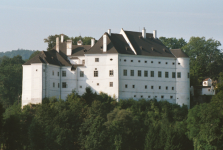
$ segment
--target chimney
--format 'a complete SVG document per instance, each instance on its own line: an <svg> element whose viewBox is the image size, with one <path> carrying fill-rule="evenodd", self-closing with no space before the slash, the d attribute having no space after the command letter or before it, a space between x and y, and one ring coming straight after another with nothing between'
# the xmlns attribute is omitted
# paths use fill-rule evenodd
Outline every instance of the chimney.
<svg viewBox="0 0 223 150"><path fill-rule="evenodd" d="M146 36L146 30L144 26L142 32L142 36L145 40Z"/></svg>
<svg viewBox="0 0 223 150"><path fill-rule="evenodd" d="M91 47L94 46L95 42L95 39L93 39L95 38L91 39Z"/></svg>
<svg viewBox="0 0 223 150"><path fill-rule="evenodd" d="M110 37L111 35L111 29L108 29L108 33Z"/></svg>
<svg viewBox="0 0 223 150"><path fill-rule="evenodd" d="M59 54L59 37L56 37L56 50Z"/></svg>
<svg viewBox="0 0 223 150"><path fill-rule="evenodd" d="M158 38L157 37L157 31L155 30L154 29L153 34L154 39Z"/></svg>
<svg viewBox="0 0 223 150"><path fill-rule="evenodd" d="M63 43L64 39L64 35L62 33L61 35L61 43Z"/></svg>
<svg viewBox="0 0 223 150"><path fill-rule="evenodd" d="M107 52L107 35L105 33L103 36L103 52Z"/></svg>
<svg viewBox="0 0 223 150"><path fill-rule="evenodd" d="M67 40L67 55L71 55L72 53L72 40Z"/></svg>

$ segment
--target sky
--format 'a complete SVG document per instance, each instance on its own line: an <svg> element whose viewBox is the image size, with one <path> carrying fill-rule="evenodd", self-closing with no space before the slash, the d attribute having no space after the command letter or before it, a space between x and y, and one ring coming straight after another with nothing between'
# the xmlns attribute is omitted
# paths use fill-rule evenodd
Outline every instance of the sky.
<svg viewBox="0 0 223 150"><path fill-rule="evenodd" d="M144 26L147 33L151 33L155 30L157 30L157 36L184 38L187 42L193 36L205 37L207 39L212 38L219 41L223 44L223 0L141 0L74 0L0 0L0 52L22 49L35 50L46 50L47 46L43 39L48 37L49 35L62 34L62 33L71 37L80 36L90 36L99 39L110 28L112 33L119 33L122 28L129 31L141 31ZM221 45L220 49L223 49Z"/></svg>

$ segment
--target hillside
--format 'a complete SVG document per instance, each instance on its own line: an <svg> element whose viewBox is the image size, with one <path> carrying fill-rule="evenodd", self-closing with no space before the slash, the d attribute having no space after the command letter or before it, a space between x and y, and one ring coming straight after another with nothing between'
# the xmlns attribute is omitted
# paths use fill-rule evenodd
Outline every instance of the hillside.
<svg viewBox="0 0 223 150"><path fill-rule="evenodd" d="M14 58L13 57L18 55L22 56L22 59L25 60L29 59L29 58L33 52L36 52L34 50L30 50L18 49L19 50L15 50L4 52L0 52L0 57L6 56L10 58Z"/></svg>

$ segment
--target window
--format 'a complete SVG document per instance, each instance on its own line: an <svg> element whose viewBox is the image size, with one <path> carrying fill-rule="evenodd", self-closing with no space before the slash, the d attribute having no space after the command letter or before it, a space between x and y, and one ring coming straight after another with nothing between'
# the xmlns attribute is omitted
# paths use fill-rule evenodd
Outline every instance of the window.
<svg viewBox="0 0 223 150"><path fill-rule="evenodd" d="M126 59L124 59L124 62L126 62Z"/></svg>
<svg viewBox="0 0 223 150"><path fill-rule="evenodd" d="M82 88L82 86L79 87Z"/></svg>
<svg viewBox="0 0 223 150"><path fill-rule="evenodd" d="M164 97L162 94L161 96L162 100Z"/></svg>
<svg viewBox="0 0 223 150"><path fill-rule="evenodd" d="M176 73L174 72L172 72L172 78L175 78L176 77Z"/></svg>
<svg viewBox="0 0 223 150"><path fill-rule="evenodd" d="M85 64L85 60L82 60L82 64Z"/></svg>
<svg viewBox="0 0 223 150"><path fill-rule="evenodd" d="M80 71L80 77L84 77L84 71Z"/></svg>
<svg viewBox="0 0 223 150"><path fill-rule="evenodd" d="M109 70L109 76L113 76L114 75L113 72L114 74L113 70Z"/></svg>
<svg viewBox="0 0 223 150"><path fill-rule="evenodd" d="M158 77L162 77L162 72L160 71L158 71Z"/></svg>
<svg viewBox="0 0 223 150"><path fill-rule="evenodd" d="M161 89L161 86L159 86L159 89Z"/></svg>
<svg viewBox="0 0 223 150"><path fill-rule="evenodd" d="M150 62L153 63L153 61Z"/></svg>
<svg viewBox="0 0 223 150"><path fill-rule="evenodd" d="M35 70L38 71L38 69Z"/></svg>
<svg viewBox="0 0 223 150"><path fill-rule="evenodd" d="M147 63L147 61L144 62Z"/></svg>
<svg viewBox="0 0 223 150"><path fill-rule="evenodd" d="M150 98L150 96L147 97Z"/></svg>
<svg viewBox="0 0 223 150"><path fill-rule="evenodd" d="M67 87L66 82L62 82L62 88L66 88Z"/></svg>
<svg viewBox="0 0 223 150"><path fill-rule="evenodd" d="M151 89L153 89L153 86L151 86Z"/></svg>
<svg viewBox="0 0 223 150"><path fill-rule="evenodd" d="M109 86L112 87L113 87L113 82L109 82Z"/></svg>
<svg viewBox="0 0 223 150"><path fill-rule="evenodd" d="M57 74L59 77L59 72Z"/></svg>
<svg viewBox="0 0 223 150"><path fill-rule="evenodd" d="M140 63L140 60L137 61Z"/></svg>
<svg viewBox="0 0 223 150"><path fill-rule="evenodd" d="M94 71L94 77L98 77L98 71Z"/></svg>
<svg viewBox="0 0 223 150"><path fill-rule="evenodd" d="M125 68L123 71L123 76L127 76L127 70Z"/></svg>
<svg viewBox="0 0 223 150"><path fill-rule="evenodd" d="M151 73L151 77L154 77L154 71L151 71L150 75Z"/></svg>
<svg viewBox="0 0 223 150"><path fill-rule="evenodd" d="M181 72L177 72L177 78L181 78Z"/></svg>
<svg viewBox="0 0 223 150"><path fill-rule="evenodd" d="M133 60L130 61L133 62Z"/></svg>
<svg viewBox="0 0 223 150"><path fill-rule="evenodd" d="M175 65L174 61L172 64L173 65Z"/></svg>
<svg viewBox="0 0 223 150"><path fill-rule="evenodd" d="M165 72L165 78L168 78L169 76L168 72Z"/></svg>
<svg viewBox="0 0 223 150"><path fill-rule="evenodd" d="M141 76L141 70L138 70L138 76Z"/></svg>
<svg viewBox="0 0 223 150"><path fill-rule="evenodd" d="M157 98L157 96L154 97Z"/></svg>
<svg viewBox="0 0 223 150"><path fill-rule="evenodd" d="M131 72L131 76L134 76L134 70L129 71Z"/></svg>
<svg viewBox="0 0 223 150"><path fill-rule="evenodd" d="M144 77L148 77L148 71L144 71Z"/></svg>
<svg viewBox="0 0 223 150"><path fill-rule="evenodd" d="M52 71L52 75L54 76L54 71Z"/></svg>
<svg viewBox="0 0 223 150"><path fill-rule="evenodd" d="M141 95L141 98L143 98L143 95Z"/></svg>
<svg viewBox="0 0 223 150"><path fill-rule="evenodd" d="M147 85L145 85L145 89L147 89Z"/></svg>
<svg viewBox="0 0 223 150"><path fill-rule="evenodd" d="M59 89L60 85L58 82L58 87Z"/></svg>
<svg viewBox="0 0 223 150"><path fill-rule="evenodd" d="M129 85L125 84L125 88L129 87L127 86Z"/></svg>
<svg viewBox="0 0 223 150"><path fill-rule="evenodd" d="M62 71L62 77L66 77L66 71Z"/></svg>
<svg viewBox="0 0 223 150"><path fill-rule="evenodd" d="M177 64L180 65L180 63Z"/></svg>
<svg viewBox="0 0 223 150"><path fill-rule="evenodd" d="M99 62L99 58L95 58L95 62Z"/></svg>
<svg viewBox="0 0 223 150"><path fill-rule="evenodd" d="M53 87L55 87L55 83L53 81Z"/></svg>
<svg viewBox="0 0 223 150"><path fill-rule="evenodd" d="M135 88L135 85L132 85L132 88Z"/></svg>
<svg viewBox="0 0 223 150"><path fill-rule="evenodd" d="M136 95L133 96L136 97Z"/></svg>
<svg viewBox="0 0 223 150"><path fill-rule="evenodd" d="M157 62L160 64L161 64L161 62Z"/></svg>
<svg viewBox="0 0 223 150"><path fill-rule="evenodd" d="M207 90L210 91L210 89Z"/></svg>
<svg viewBox="0 0 223 150"><path fill-rule="evenodd" d="M168 64L168 62L165 63Z"/></svg>
<svg viewBox="0 0 223 150"><path fill-rule="evenodd" d="M110 61L114 60L112 59L111 57Z"/></svg>
<svg viewBox="0 0 223 150"><path fill-rule="evenodd" d="M190 78L190 74L188 72L188 78Z"/></svg>
<svg viewBox="0 0 223 150"><path fill-rule="evenodd" d="M172 87L172 90L174 90L174 87Z"/></svg>
<svg viewBox="0 0 223 150"><path fill-rule="evenodd" d="M99 86L99 83L97 83L97 86Z"/></svg>
<svg viewBox="0 0 223 150"><path fill-rule="evenodd" d="M170 96L170 99L174 98L172 97L174 96Z"/></svg>

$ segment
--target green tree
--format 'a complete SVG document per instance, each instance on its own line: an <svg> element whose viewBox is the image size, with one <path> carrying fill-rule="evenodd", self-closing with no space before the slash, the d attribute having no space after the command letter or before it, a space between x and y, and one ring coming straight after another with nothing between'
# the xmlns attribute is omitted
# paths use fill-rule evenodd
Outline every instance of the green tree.
<svg viewBox="0 0 223 150"><path fill-rule="evenodd" d="M180 38L179 39L173 38L159 37L159 39L167 48L172 49L180 49L188 43L184 40L186 39Z"/></svg>
<svg viewBox="0 0 223 150"><path fill-rule="evenodd" d="M218 47L222 45L221 44L220 42L211 38L206 40L205 37L191 37L188 43L182 49L187 53L190 58L190 75L192 80L191 81L191 85L200 85L202 81L205 77L209 77L213 79L216 79L218 75L222 70L223 66L223 55Z"/></svg>

